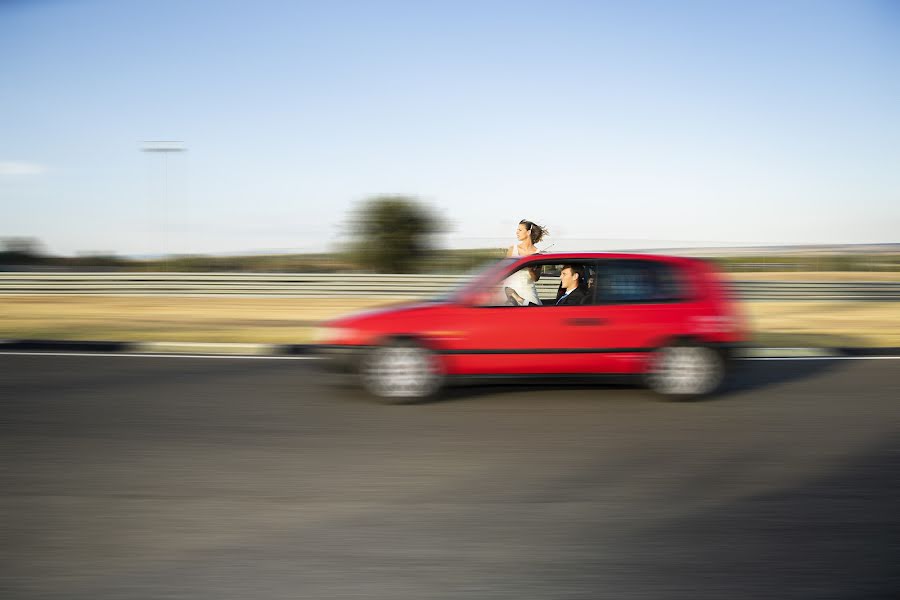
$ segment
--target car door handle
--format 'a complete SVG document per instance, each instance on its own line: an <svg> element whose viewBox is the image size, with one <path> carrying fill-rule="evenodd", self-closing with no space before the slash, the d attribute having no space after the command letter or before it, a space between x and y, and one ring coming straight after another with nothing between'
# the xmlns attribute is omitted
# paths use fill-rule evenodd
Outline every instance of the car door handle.
<svg viewBox="0 0 900 600"><path fill-rule="evenodd" d="M607 320L598 318L573 318L565 320L567 325L578 326L599 326L607 324Z"/></svg>

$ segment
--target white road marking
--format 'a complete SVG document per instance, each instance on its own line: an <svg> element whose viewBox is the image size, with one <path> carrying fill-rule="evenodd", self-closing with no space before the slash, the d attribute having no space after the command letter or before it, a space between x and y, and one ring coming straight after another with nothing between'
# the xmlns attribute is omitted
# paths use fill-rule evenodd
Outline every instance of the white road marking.
<svg viewBox="0 0 900 600"><path fill-rule="evenodd" d="M0 355L41 356L64 356L117 357L158 358L190 358L213 359L241 359L264 360L315 360L321 358L316 356L270 356L248 355L215 355L193 354L148 354L124 353L67 352L14 351L6 352L0 351Z"/></svg>
<svg viewBox="0 0 900 600"><path fill-rule="evenodd" d="M900 359L900 356L892 356L820 356L798 357L744 357L736 359L738 360L774 360L778 361L791 360L895 360Z"/></svg>
<svg viewBox="0 0 900 600"><path fill-rule="evenodd" d="M151 354L127 353L70 352L15 351L0 351L0 355L41 356L122 357L153 358L186 358L219 359L282 360L317 360L323 357L302 355L296 356L242 355L177 354ZM818 356L800 357L796 356L790 357L740 357L735 360L766 361L819 360L900 360L900 356L887 355L889 356Z"/></svg>

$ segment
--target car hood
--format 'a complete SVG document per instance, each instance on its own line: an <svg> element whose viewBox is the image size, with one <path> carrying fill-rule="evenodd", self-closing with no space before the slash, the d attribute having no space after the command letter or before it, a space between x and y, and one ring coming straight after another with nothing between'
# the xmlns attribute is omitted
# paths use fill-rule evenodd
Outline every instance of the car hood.
<svg viewBox="0 0 900 600"><path fill-rule="evenodd" d="M368 322L381 321L386 318L399 320L409 317L420 316L424 313L435 311L447 306L450 302L442 301L432 301L428 302L410 302L394 304L372 309L357 312L331 320L322 325L329 327L336 327L340 328L365 326Z"/></svg>

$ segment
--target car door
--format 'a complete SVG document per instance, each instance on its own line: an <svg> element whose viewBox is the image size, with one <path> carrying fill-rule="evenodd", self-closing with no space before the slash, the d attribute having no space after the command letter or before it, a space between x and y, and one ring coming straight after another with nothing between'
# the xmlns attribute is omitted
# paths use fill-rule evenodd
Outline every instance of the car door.
<svg viewBox="0 0 900 600"><path fill-rule="evenodd" d="M605 354L602 367L605 372L616 373L628 373L641 371L649 353L673 332L678 331L686 310L683 282L678 280L675 268L651 260L639 259L615 259L599 261L596 295L596 316L604 320L606 326L604 332Z"/></svg>
<svg viewBox="0 0 900 600"><path fill-rule="evenodd" d="M546 374L591 373L603 369L604 356L603 347L608 343L605 318L597 313L599 308L592 304L566 305L556 306L553 291L560 280L550 268L548 275L542 278L539 288L543 290L542 299L546 301L545 306L459 306L454 320L455 337L444 344L445 364L448 372L456 374ZM532 261L531 266L559 267L558 261ZM595 261L571 261L583 265L593 267Z"/></svg>

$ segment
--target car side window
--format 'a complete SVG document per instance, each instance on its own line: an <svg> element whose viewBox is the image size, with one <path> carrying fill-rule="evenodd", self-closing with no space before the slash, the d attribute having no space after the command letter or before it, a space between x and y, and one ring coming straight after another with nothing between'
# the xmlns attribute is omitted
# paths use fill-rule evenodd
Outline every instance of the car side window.
<svg viewBox="0 0 900 600"><path fill-rule="evenodd" d="M636 260L614 260L602 265L599 270L598 301L602 303L655 303L674 302L683 299L683 286L679 272L676 267L660 262Z"/></svg>
<svg viewBox="0 0 900 600"><path fill-rule="evenodd" d="M501 278L493 286L484 289L476 305L483 307L548 307L557 306L560 299L565 293L561 281L561 275L565 265L571 265L581 269L581 283L578 287L578 293L564 304L568 306L593 305L595 296L594 291L597 279L597 270L594 261L575 261L565 263L538 262L525 265Z"/></svg>
<svg viewBox="0 0 900 600"><path fill-rule="evenodd" d="M507 274L482 290L476 302L476 306L496 308L515 308L539 306L541 301L539 295L539 289L535 284L540 282L543 275L541 264L536 265L532 263L524 265L512 272Z"/></svg>
<svg viewBox="0 0 900 600"><path fill-rule="evenodd" d="M594 303L594 293L596 278L596 269L593 261L575 260L569 263L548 265L552 276L547 278L548 283L552 282L555 286L554 295L542 294L542 298L546 297L545 304L551 306L556 306L562 297L567 295L562 278L564 267L570 265L576 268L580 278L577 293L573 289L574 297L569 294L569 299L564 304L568 306L575 306L590 305Z"/></svg>

